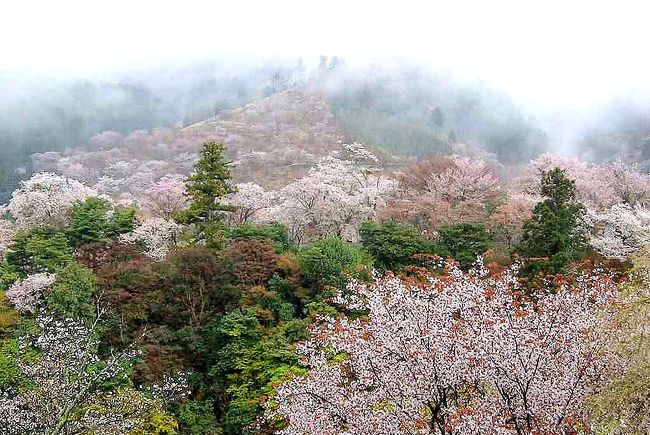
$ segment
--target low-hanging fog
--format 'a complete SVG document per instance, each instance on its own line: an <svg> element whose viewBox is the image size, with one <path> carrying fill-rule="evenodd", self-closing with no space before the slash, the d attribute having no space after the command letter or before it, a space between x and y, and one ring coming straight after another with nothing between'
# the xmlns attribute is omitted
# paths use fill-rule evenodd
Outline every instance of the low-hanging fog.
<svg viewBox="0 0 650 435"><path fill-rule="evenodd" d="M448 139L475 142L506 163L519 163L547 150L591 160L609 160L620 157L642 162L650 158L650 60L644 54L644 7L641 3L545 2L457 2L453 4L412 2L331 2L315 4L294 1L221 3L192 1L174 3L117 1L103 6L77 1L48 2L26 1L3 4L4 23L0 30L0 189L3 198L30 169L29 158L32 153L85 146L90 136L109 129L123 133L162 126L187 125L281 90L287 81L313 81L324 65L330 73L321 85L335 114L352 138L407 156L444 152Z"/></svg>

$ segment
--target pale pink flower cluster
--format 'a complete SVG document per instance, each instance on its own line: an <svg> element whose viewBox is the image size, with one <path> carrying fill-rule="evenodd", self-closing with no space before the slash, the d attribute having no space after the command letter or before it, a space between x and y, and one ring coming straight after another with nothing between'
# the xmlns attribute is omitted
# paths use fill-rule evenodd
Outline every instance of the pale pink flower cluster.
<svg viewBox="0 0 650 435"><path fill-rule="evenodd" d="M68 222L73 205L79 201L83 201L89 197L98 196L97 191L88 187L76 180L51 173L37 173L27 180L22 182L20 187L13 193L7 209L16 220L16 224L21 228L30 228L47 225L63 225Z"/></svg>
<svg viewBox="0 0 650 435"><path fill-rule="evenodd" d="M605 257L621 260L625 260L650 245L650 211L641 206L632 207L626 204L617 204L604 211L588 210L587 217L590 227L593 228L589 241L592 246Z"/></svg>
<svg viewBox="0 0 650 435"><path fill-rule="evenodd" d="M483 160L454 155L447 159L440 159L447 166L443 168L427 168L428 173L418 169L402 174L400 188L384 213L385 217L409 221L424 230L454 224L486 221L490 207L502 194L499 181L488 168Z"/></svg>
<svg viewBox="0 0 650 435"><path fill-rule="evenodd" d="M524 169L522 173L514 182L515 190L522 193L539 194L540 183L543 172L557 167L566 171L569 178L575 180L577 199L582 202L589 208L601 210L616 204L623 203L631 206L647 204L650 200L650 175L641 173L634 164L625 163L619 160L609 163L590 165L574 157L565 157L549 154L545 154L530 162Z"/></svg>
<svg viewBox="0 0 650 435"><path fill-rule="evenodd" d="M16 227L14 223L10 221L0 218L0 260L8 248L11 244L14 238L16 231ZM0 207L0 214L2 214L2 211Z"/></svg>
<svg viewBox="0 0 650 435"><path fill-rule="evenodd" d="M147 211L154 217L166 219L170 219L177 213L185 208L189 204L184 181L186 177L180 174L172 174L161 178L149 188L142 192L142 199L140 203L143 209Z"/></svg>
<svg viewBox="0 0 650 435"><path fill-rule="evenodd" d="M350 241L358 241L358 230L362 223L374 217L377 211L393 193L397 186L396 181L383 175L379 168L367 165L360 160L342 160L331 156L322 160L304 177L293 182L277 192L276 205L259 211L258 221L278 221L286 224L294 241L298 243L329 236L340 236ZM355 147L355 152L361 153L358 143Z"/></svg>
<svg viewBox="0 0 650 435"><path fill-rule="evenodd" d="M439 174L431 174L427 181L427 191L435 197L440 200L454 205L466 202L477 204L482 204L499 194L500 188L498 179L488 170L484 161L480 160L473 160L464 156L452 155L453 166Z"/></svg>
<svg viewBox="0 0 650 435"><path fill-rule="evenodd" d="M120 236L120 240L127 243L140 243L143 245L145 254L149 257L156 261L163 260L172 247L176 245L178 235L181 229L180 225L173 221L160 218L147 218L137 227L131 232Z"/></svg>
<svg viewBox="0 0 650 435"><path fill-rule="evenodd" d="M353 284L336 300L349 308L368 312L363 318L324 318L322 323L312 328L313 337L297 347L310 371L279 386L276 396L268 408L268 418L285 419L286 427L277 433L285 435L328 434L417 434L462 435L567 433L576 424L587 424L585 398L603 370L608 352L598 332L607 315L607 307L617 296L615 283L601 271L580 275L572 284L566 283L555 294L541 295L535 304L523 296L514 269L492 276L480 266L466 273L449 263L445 274L429 277L429 285L408 283L390 275L372 284Z"/></svg>
<svg viewBox="0 0 650 435"><path fill-rule="evenodd" d="M495 236L495 241L501 241L509 249L513 248L520 239L525 222L532 218L533 214L533 209L540 198L532 195L524 194L514 194L508 196L505 202L496 207L490 216L488 221L487 226Z"/></svg>
<svg viewBox="0 0 650 435"><path fill-rule="evenodd" d="M34 313L39 306L43 303L43 295L45 290L55 283L55 275L47 273L36 273L28 276L22 280L18 280L12 284L5 294L7 298L15 307L20 313Z"/></svg>
<svg viewBox="0 0 650 435"><path fill-rule="evenodd" d="M240 225L246 222L253 221L256 214L263 209L271 207L278 202L278 194L274 191L267 191L256 183L249 182L245 183L240 183L236 185L237 191L226 198L221 202L227 205L235 206L235 211L228 214L228 220L231 225Z"/></svg>

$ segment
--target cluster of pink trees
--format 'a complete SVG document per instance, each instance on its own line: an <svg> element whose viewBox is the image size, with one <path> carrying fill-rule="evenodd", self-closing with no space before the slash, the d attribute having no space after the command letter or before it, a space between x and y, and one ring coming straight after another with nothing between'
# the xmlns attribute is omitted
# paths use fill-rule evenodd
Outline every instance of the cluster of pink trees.
<svg viewBox="0 0 650 435"><path fill-rule="evenodd" d="M508 253L518 241L524 222L531 217L533 207L539 200L539 183L543 172L559 166L576 182L577 197L588 209L588 219L584 221L593 248L605 257L624 260L647 244L650 227L645 207L650 199L650 175L640 173L636 167L619 161L602 164L588 164L576 159L545 154L527 164L509 183L502 183L486 161L465 156L434 157L390 175L378 154L357 143L342 146L333 156L320 159L305 175L291 181L290 176L276 190L251 182L238 183L238 191L225 201L238 207L229 215L230 223L236 225L250 221L260 223L278 221L286 224L294 241L301 243L318 238L337 235L351 241L358 240L358 227L367 219L395 219L412 223L421 230L431 231L443 226L469 222L486 224L494 236L495 247ZM19 227L65 223L73 202L99 194L113 199L116 204L137 204L146 216L169 220L188 204L183 179L197 156L187 151L186 137L172 131L146 135L142 133L123 138L107 133L95 138L96 153L118 153L102 163L102 174L91 189L73 178L41 172L22 184L7 208ZM174 156L186 162L178 164L158 159L170 152L169 147L156 140L180 141L183 152ZM67 157L84 166L99 156L85 155L80 151ZM62 165L61 161L46 153L35 157L43 165ZM251 152L262 162L267 152ZM109 147L121 143L117 150ZM236 164L235 173L243 168ZM315 156L303 157L309 161Z"/></svg>
<svg viewBox="0 0 650 435"><path fill-rule="evenodd" d="M185 208L189 204L184 181L186 177L180 174L171 174L163 177L159 180L143 193L140 203L141 208L145 210L154 217L170 219L176 214Z"/></svg>
<svg viewBox="0 0 650 435"><path fill-rule="evenodd" d="M599 334L608 317L608 308L617 296L616 284L602 271L586 272L561 285L557 293L541 295L534 301L524 296L512 268L496 276L481 267L465 273L449 262L442 275L429 276L426 283L407 282L393 276L384 277L369 285L354 284L337 300L351 310L368 312L363 318L323 318L321 323L312 328L312 337L297 348L310 372L279 386L277 396L269 406L268 416L286 421L282 434L366 434L426 433L443 435L512 434L569 434L588 427L585 400L604 370L608 353Z"/></svg>
<svg viewBox="0 0 650 435"><path fill-rule="evenodd" d="M575 181L577 198L585 205L588 213L584 224L590 235L590 245L605 257L621 260L626 260L633 254L648 245L650 230L650 216L645 208L650 202L650 175L641 173L635 165L626 163L619 160L613 162L600 164L587 164L576 158L561 157L549 154L544 154L527 165L513 183L513 192L518 195L527 195L533 198L538 192L540 179L543 172L555 167L565 170L568 176Z"/></svg>
<svg viewBox="0 0 650 435"><path fill-rule="evenodd" d="M542 173L556 167L563 169L576 183L577 198L589 208L601 210L616 204L645 205L650 201L650 175L641 173L635 165L626 163L619 160L610 163L598 164L587 164L574 157L562 157L550 154L544 154L528 164L514 182L514 189L521 193L538 194Z"/></svg>
<svg viewBox="0 0 650 435"><path fill-rule="evenodd" d="M449 224L485 221L488 217L490 205L495 204L502 194L499 180L491 172L484 161L455 155L450 157L435 157L405 170L399 176L399 190L381 214L384 218L389 218L409 221L422 229L430 229Z"/></svg>

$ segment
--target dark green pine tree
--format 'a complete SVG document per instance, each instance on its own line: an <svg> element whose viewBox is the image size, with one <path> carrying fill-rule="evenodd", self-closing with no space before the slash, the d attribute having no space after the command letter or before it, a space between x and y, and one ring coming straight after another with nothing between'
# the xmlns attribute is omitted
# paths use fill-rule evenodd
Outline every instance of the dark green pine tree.
<svg viewBox="0 0 650 435"><path fill-rule="evenodd" d="M523 272L530 275L563 273L570 262L578 259L584 251L585 245L585 236L580 226L585 211L584 206L575 199L575 182L567 177L563 170L556 168L542 174L541 193L545 199L535 206L533 217L524 225L522 238L517 250L519 254L528 259L528 264Z"/></svg>
<svg viewBox="0 0 650 435"><path fill-rule="evenodd" d="M233 208L220 202L223 197L235 191L235 187L230 183L231 177L230 167L231 163L224 158L225 148L224 143L214 142L205 142L202 147L199 160L195 165L195 172L187 178L185 183L188 195L191 199L190 206L177 216L177 220L182 223L192 225L195 230L195 237L197 242L202 243L209 247L219 249L223 247L225 236L224 212L233 210Z"/></svg>

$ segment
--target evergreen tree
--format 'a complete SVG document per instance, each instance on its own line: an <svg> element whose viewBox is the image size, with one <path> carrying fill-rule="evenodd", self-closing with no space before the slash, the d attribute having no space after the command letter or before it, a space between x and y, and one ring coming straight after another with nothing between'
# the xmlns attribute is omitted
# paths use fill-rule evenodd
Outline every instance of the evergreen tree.
<svg viewBox="0 0 650 435"><path fill-rule="evenodd" d="M231 162L224 159L225 147L223 143L213 142L205 142L202 147L199 160L195 165L195 172L186 179L186 188L191 201L190 206L178 216L178 222L193 225L197 241L205 243L206 247L221 248L225 237L224 211L231 211L232 207L221 203L220 199L236 190L230 182L231 178L230 166Z"/></svg>
<svg viewBox="0 0 650 435"><path fill-rule="evenodd" d="M368 221L362 225L360 233L362 247L373 256L376 268L397 271L415 263L413 257L416 254L440 254L440 248L434 243L424 239L421 233L413 225L390 221L383 223Z"/></svg>
<svg viewBox="0 0 650 435"><path fill-rule="evenodd" d="M585 237L580 228L580 224L585 211L584 206L575 200L575 182L567 177L563 170L556 168L544 173L541 184L541 193L545 199L536 205L531 220L524 224L522 239L518 248L518 253L529 259L529 263L524 272L532 275L540 272L549 273L558 273L563 272L566 266L573 260L577 259L582 252L585 245Z"/></svg>
<svg viewBox="0 0 650 435"><path fill-rule="evenodd" d="M73 251L64 233L54 227L39 227L28 230L23 230L18 232L5 257L8 267L19 275L16 276L23 278L31 274L46 272L55 274L73 260Z"/></svg>
<svg viewBox="0 0 650 435"><path fill-rule="evenodd" d="M459 262L464 269L471 267L479 255L483 254L490 248L491 242L491 238L484 225L479 223L464 223L458 225L442 227L438 231L440 235L439 243L441 255L453 258Z"/></svg>
<svg viewBox="0 0 650 435"><path fill-rule="evenodd" d="M72 220L66 232L66 234L72 245L77 247L85 244L106 241L112 237L132 231L135 225L135 216L136 210L132 207L112 211L109 202L103 199L95 197L90 197L83 202L79 202L74 205L72 212Z"/></svg>

